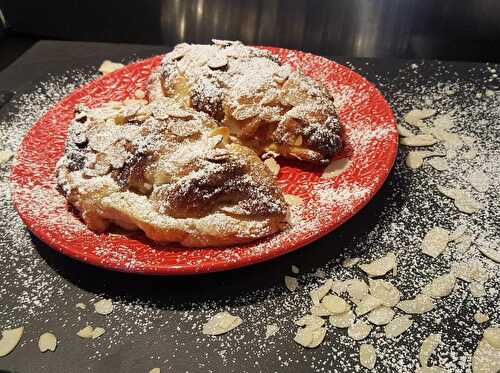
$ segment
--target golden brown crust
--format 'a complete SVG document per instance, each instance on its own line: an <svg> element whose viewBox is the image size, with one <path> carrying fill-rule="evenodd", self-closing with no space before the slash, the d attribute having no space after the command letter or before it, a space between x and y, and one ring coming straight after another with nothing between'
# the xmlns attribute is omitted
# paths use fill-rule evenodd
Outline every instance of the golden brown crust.
<svg viewBox="0 0 500 373"><path fill-rule="evenodd" d="M166 54L161 65L151 76L149 86L149 96L155 98L162 95L173 98L185 106L206 113L231 130L240 143L250 147L260 154L271 151L287 157L292 157L316 163L327 163L341 147L339 122L335 110L332 98L328 91L299 71L293 70L287 65L280 64L270 52L246 46L238 42L214 41L213 45L198 45L180 44L171 52Z"/></svg>

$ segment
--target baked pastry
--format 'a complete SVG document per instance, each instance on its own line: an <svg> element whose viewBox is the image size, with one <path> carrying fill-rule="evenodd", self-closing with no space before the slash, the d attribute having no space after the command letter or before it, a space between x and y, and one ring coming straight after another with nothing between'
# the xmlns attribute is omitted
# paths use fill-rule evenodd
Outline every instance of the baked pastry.
<svg viewBox="0 0 500 373"><path fill-rule="evenodd" d="M250 241L277 232L286 225L287 205L273 175L253 150L241 145L229 143L228 131L207 114L183 107L173 99L163 97L149 103L143 100L127 100L123 102L111 102L95 109L79 106L74 119L70 125L65 153L57 164L57 179L59 187L70 203L79 211L84 222L92 229L99 232L105 231L112 223L128 230L141 230L152 240L167 242L178 242L185 246L231 245Z"/></svg>
<svg viewBox="0 0 500 373"><path fill-rule="evenodd" d="M259 155L270 152L283 156L325 165L341 147L339 119L336 114L332 97L326 89L298 70L293 70L288 64L282 64L268 51L246 46L239 42L213 40L212 45L191 45L183 43L176 46L173 51L165 55L160 66L152 73L149 83L148 93L150 98L171 97L185 106L208 114L228 129L238 142L255 150Z"/></svg>

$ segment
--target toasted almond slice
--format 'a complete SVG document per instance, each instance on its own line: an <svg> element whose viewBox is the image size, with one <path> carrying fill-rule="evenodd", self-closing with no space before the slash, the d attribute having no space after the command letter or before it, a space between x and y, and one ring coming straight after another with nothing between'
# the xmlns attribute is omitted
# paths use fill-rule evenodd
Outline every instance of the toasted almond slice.
<svg viewBox="0 0 500 373"><path fill-rule="evenodd" d="M374 347L370 344L361 344L359 352L360 362L362 366L370 370L374 368L376 363L376 352Z"/></svg>
<svg viewBox="0 0 500 373"><path fill-rule="evenodd" d="M93 328L93 327L89 325L85 327L77 332L77 335L80 337L85 339L92 338Z"/></svg>
<svg viewBox="0 0 500 373"><path fill-rule="evenodd" d="M24 331L24 327L18 327L20 328L9 329L1 331L2 337L0 340L0 357L4 357L14 350L20 341Z"/></svg>
<svg viewBox="0 0 500 373"><path fill-rule="evenodd" d="M460 191L460 189L454 188L449 188L439 185L437 185L437 189L438 189L440 193L451 199L455 199L458 198Z"/></svg>
<svg viewBox="0 0 500 373"><path fill-rule="evenodd" d="M291 206L298 206L303 204L304 202L302 198L298 196L294 195L287 194L283 194L283 196L286 202Z"/></svg>
<svg viewBox="0 0 500 373"><path fill-rule="evenodd" d="M410 130L403 126L398 124L397 127L398 134L402 137L410 137L416 135L410 131Z"/></svg>
<svg viewBox="0 0 500 373"><path fill-rule="evenodd" d="M207 321L203 326L202 333L208 335L218 335L226 333L234 329L239 326L242 322L241 318L237 316L234 316L227 312L223 311L216 314Z"/></svg>
<svg viewBox="0 0 500 373"><path fill-rule="evenodd" d="M94 304L95 311L99 314L103 315L107 315L111 313L113 310L113 305L111 300L109 299L102 299Z"/></svg>
<svg viewBox="0 0 500 373"><path fill-rule="evenodd" d="M318 328L322 327L325 323L325 320L320 317L308 314L293 322L298 326L314 328Z"/></svg>
<svg viewBox="0 0 500 373"><path fill-rule="evenodd" d="M445 146L455 149L459 149L463 144L461 137L458 134L449 132L439 128L433 128L431 132L432 136L433 136L437 139L445 143Z"/></svg>
<svg viewBox="0 0 500 373"><path fill-rule="evenodd" d="M453 116L452 118L449 114L446 114L438 116L433 120L433 127L439 128L442 129L449 129L453 127L454 125Z"/></svg>
<svg viewBox="0 0 500 373"><path fill-rule="evenodd" d="M317 288L310 291L310 296L313 302L313 304L318 305L323 298L323 297L327 295L331 288L333 284L333 280L329 279L323 284L323 285Z"/></svg>
<svg viewBox="0 0 500 373"><path fill-rule="evenodd" d="M280 168L279 164L278 164L274 158L270 157L263 161L263 162L268 168L274 176L277 176L279 174Z"/></svg>
<svg viewBox="0 0 500 373"><path fill-rule="evenodd" d="M226 66L228 62L227 58L223 54L219 54L209 59L207 63L208 66L213 69L218 69Z"/></svg>
<svg viewBox="0 0 500 373"><path fill-rule="evenodd" d="M480 192L484 192L483 193L487 191L491 182L490 178L481 170L476 170L469 175L469 181L473 188Z"/></svg>
<svg viewBox="0 0 500 373"><path fill-rule="evenodd" d="M472 160L476 158L477 156L477 151L475 149L471 149L463 153L463 158L467 160Z"/></svg>
<svg viewBox="0 0 500 373"><path fill-rule="evenodd" d="M404 115L404 120L408 123L412 125L418 126L420 125L422 120L431 117L436 114L436 110L430 109L414 109Z"/></svg>
<svg viewBox="0 0 500 373"><path fill-rule="evenodd" d="M441 342L441 335L439 334L431 334L423 341L420 350L419 355L419 359L420 363L423 367L428 365L428 361L430 357L434 351Z"/></svg>
<svg viewBox="0 0 500 373"><path fill-rule="evenodd" d="M153 368L147 373L161 373L161 369L159 368Z"/></svg>
<svg viewBox="0 0 500 373"><path fill-rule="evenodd" d="M474 318L476 322L480 324L486 322L490 319L489 316L479 311L478 311L474 314Z"/></svg>
<svg viewBox="0 0 500 373"><path fill-rule="evenodd" d="M0 153L0 164L4 163L11 159L13 157L14 153L10 151L6 150L1 150Z"/></svg>
<svg viewBox="0 0 500 373"><path fill-rule="evenodd" d="M336 280L332 282L331 291L336 294L339 295L347 291L347 285L345 281L337 280Z"/></svg>
<svg viewBox="0 0 500 373"><path fill-rule="evenodd" d="M125 64L113 62L109 60L104 60L98 69L98 71L102 73L103 74L107 74L117 70L125 66L123 65Z"/></svg>
<svg viewBox="0 0 500 373"><path fill-rule="evenodd" d="M448 169L449 167L446 158L440 157L435 157L430 159L426 162L430 165L435 169L439 171L444 171Z"/></svg>
<svg viewBox="0 0 500 373"><path fill-rule="evenodd" d="M352 338L353 340L358 341L366 338L370 333L373 328L372 326L362 321L358 321L352 325L348 328L348 336Z"/></svg>
<svg viewBox="0 0 500 373"><path fill-rule="evenodd" d="M105 329L101 327L97 327L92 331L92 335L91 338L94 339L98 338L99 337L105 333Z"/></svg>
<svg viewBox="0 0 500 373"><path fill-rule="evenodd" d="M399 303L401 294L397 288L392 284L386 281L379 279L377 280L369 279L370 293L373 296L381 300L383 305L389 307L393 307Z"/></svg>
<svg viewBox="0 0 500 373"><path fill-rule="evenodd" d="M343 299L336 295L327 295L322 299L321 304L325 308L332 314L341 314L347 312L350 308L349 304Z"/></svg>
<svg viewBox="0 0 500 373"><path fill-rule="evenodd" d="M464 281L469 282L485 282L489 277L488 273L484 268L480 261L476 260L467 260L463 261L457 262L453 265L452 272L456 277Z"/></svg>
<svg viewBox="0 0 500 373"><path fill-rule="evenodd" d="M323 317L331 315L330 311L327 309L321 304L317 305L312 305L310 309L310 313L315 316L319 316Z"/></svg>
<svg viewBox="0 0 500 373"><path fill-rule="evenodd" d="M342 314L330 315L329 320L330 324L338 328L347 328L354 324L356 318L354 313L350 310L347 312Z"/></svg>
<svg viewBox="0 0 500 373"><path fill-rule="evenodd" d="M326 273L321 269L317 269L313 274L313 276L319 278L324 279L326 277Z"/></svg>
<svg viewBox="0 0 500 373"><path fill-rule="evenodd" d="M395 312L390 308L385 306L380 306L370 311L370 312L367 317L368 321L373 324L379 326L388 324L394 317L395 316Z"/></svg>
<svg viewBox="0 0 500 373"><path fill-rule="evenodd" d="M422 242L422 252L434 258L440 255L445 248L446 248L449 241L449 236L450 232L443 228L437 227L433 227L425 236Z"/></svg>
<svg viewBox="0 0 500 373"><path fill-rule="evenodd" d="M347 158L343 158L335 160L334 160L325 168L321 177L322 178L332 178L340 175L346 170L347 170L351 163L351 160Z"/></svg>
<svg viewBox="0 0 500 373"><path fill-rule="evenodd" d="M493 261L497 263L500 263L500 250L491 248L484 246L479 246L478 248L481 253Z"/></svg>
<svg viewBox="0 0 500 373"><path fill-rule="evenodd" d="M437 277L432 280L432 282L427 285L423 288L422 293L430 297L434 298L438 298L445 297L451 294L455 286L456 280L455 274L445 274Z"/></svg>
<svg viewBox="0 0 500 373"><path fill-rule="evenodd" d="M473 240L473 237L466 235L464 235L455 241L456 243L455 247L458 252L463 253L467 252L472 244Z"/></svg>
<svg viewBox="0 0 500 373"><path fill-rule="evenodd" d="M406 137L400 140L401 145L412 146L428 146L436 144L439 141L431 135L429 134L423 134L421 135L415 135L411 137Z"/></svg>
<svg viewBox="0 0 500 373"><path fill-rule="evenodd" d="M85 304L83 303L77 303L76 305L76 309L77 308L84 310L87 308Z"/></svg>
<svg viewBox="0 0 500 373"><path fill-rule="evenodd" d="M408 154L405 161L407 166L412 169L417 169L421 167L423 163L425 157L431 156L434 153L430 151L412 151L408 153Z"/></svg>
<svg viewBox="0 0 500 373"><path fill-rule="evenodd" d="M284 279L285 285L289 291L293 292L294 291L298 288L298 282L296 278L291 276L285 276Z"/></svg>
<svg viewBox="0 0 500 373"><path fill-rule="evenodd" d="M311 348L315 348L319 346L323 341L326 335L326 328L321 328L312 330L312 339L308 346L306 347Z"/></svg>
<svg viewBox="0 0 500 373"><path fill-rule="evenodd" d="M355 312L357 316L361 316L365 314L382 305L382 300L379 299L369 294L359 303L357 305Z"/></svg>
<svg viewBox="0 0 500 373"><path fill-rule="evenodd" d="M265 339L267 339L271 337L276 335L279 330L279 328L277 324L271 324L266 326L265 337Z"/></svg>
<svg viewBox="0 0 500 373"><path fill-rule="evenodd" d="M433 366L431 367L417 367L415 373L447 373L449 372L445 369L437 366Z"/></svg>
<svg viewBox="0 0 500 373"><path fill-rule="evenodd" d="M396 255L393 253L388 253L387 255L381 258L377 259L370 263L358 265L358 267L364 271L368 276L373 277L379 277L384 275L392 269L396 264Z"/></svg>
<svg viewBox="0 0 500 373"><path fill-rule="evenodd" d="M473 282L469 283L469 289L473 297L478 298L484 297L486 295L486 291L483 284L478 282Z"/></svg>
<svg viewBox="0 0 500 373"><path fill-rule="evenodd" d="M482 205L473 198L470 194L463 190L456 188L449 188L438 186L439 191L446 196L454 200L455 205L459 211L470 214L477 212L478 210L482 208Z"/></svg>
<svg viewBox="0 0 500 373"><path fill-rule="evenodd" d="M292 273L297 274L299 274L300 271L298 267L294 265L291 266Z"/></svg>
<svg viewBox="0 0 500 373"><path fill-rule="evenodd" d="M396 317L388 324L384 326L384 330L387 338L396 338L408 329L410 328L414 321L409 316L405 315Z"/></svg>
<svg viewBox="0 0 500 373"><path fill-rule="evenodd" d="M38 344L39 349L42 353L50 350L50 351L54 352L57 346L57 339L55 335L49 332L45 332L39 337Z"/></svg>
<svg viewBox="0 0 500 373"><path fill-rule="evenodd" d="M345 282L347 293L349 294L350 298L353 303L357 304L363 300L369 293L369 287L364 281L356 279L346 280Z"/></svg>
<svg viewBox="0 0 500 373"><path fill-rule="evenodd" d="M450 233L449 238L450 241L456 241L463 237L467 230L467 228L464 224L457 226L454 231Z"/></svg>
<svg viewBox="0 0 500 373"><path fill-rule="evenodd" d="M354 258L345 258L342 262L342 266L345 268L351 268L355 266L361 259L362 258L356 257L352 257Z"/></svg>
<svg viewBox="0 0 500 373"><path fill-rule="evenodd" d="M435 306L433 302L432 298L431 298L424 294L418 294L414 299L401 301L398 303L397 308L401 309L404 312L408 314L422 314L431 311Z"/></svg>
<svg viewBox="0 0 500 373"><path fill-rule="evenodd" d="M500 369L500 328L489 328L483 333L483 337L473 355L472 362L472 369L473 373L497 373Z"/></svg>

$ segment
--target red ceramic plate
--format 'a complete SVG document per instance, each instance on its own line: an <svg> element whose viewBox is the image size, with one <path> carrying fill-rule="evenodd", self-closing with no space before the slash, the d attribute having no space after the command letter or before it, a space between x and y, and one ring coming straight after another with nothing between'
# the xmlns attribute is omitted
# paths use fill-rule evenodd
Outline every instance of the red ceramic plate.
<svg viewBox="0 0 500 373"><path fill-rule="evenodd" d="M154 243L138 233L117 232L97 234L89 230L69 208L64 199L57 191L54 176L56 162L62 156L68 125L72 117L75 103L84 103L92 107L111 100L122 100L133 95L137 88L145 89L149 73L160 63L161 55L132 64L89 83L73 92L48 111L28 132L19 148L11 176L15 205L21 217L31 231L49 246L62 253L83 262L114 270L147 274L168 275L193 274L226 270L241 267L271 259L306 245L330 232L353 216L370 200L382 185L392 166L397 152L397 134L395 122L390 107L381 94L373 85L351 70L325 58L297 51L266 47L282 60L302 69L306 74L323 83L334 95L339 116L344 128L344 151L335 157L350 160L346 170L338 176L326 179L321 177L323 169L296 162L282 162L278 181L284 192L301 197L304 203L293 208L291 228L260 241L233 247L191 248Z"/></svg>

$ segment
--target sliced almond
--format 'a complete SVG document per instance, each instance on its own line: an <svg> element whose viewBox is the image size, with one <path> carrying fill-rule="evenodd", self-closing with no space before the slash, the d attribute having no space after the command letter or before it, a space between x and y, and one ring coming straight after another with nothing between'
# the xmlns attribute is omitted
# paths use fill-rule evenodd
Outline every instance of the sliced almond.
<svg viewBox="0 0 500 373"><path fill-rule="evenodd" d="M105 329L101 327L95 327L92 332L92 334L91 338L94 339L98 338L99 337L105 333Z"/></svg>
<svg viewBox="0 0 500 373"><path fill-rule="evenodd" d="M94 304L95 311L99 314L103 315L107 315L111 313L112 312L114 307L113 306L112 301L109 299L102 299Z"/></svg>
<svg viewBox="0 0 500 373"><path fill-rule="evenodd" d="M15 349L21 339L22 335L23 335L24 327L18 327L20 328L9 329L1 331L2 337L0 340L0 357L3 357L7 355Z"/></svg>
<svg viewBox="0 0 500 373"><path fill-rule="evenodd" d="M453 118L448 114L444 114L446 115L441 115L436 117L433 121L433 127L439 128L442 129L449 129L453 127L454 123Z"/></svg>
<svg viewBox="0 0 500 373"><path fill-rule="evenodd" d="M348 158L340 158L342 159L333 160L324 170L322 174L321 178L331 178L336 177L340 175L348 169L352 161Z"/></svg>
<svg viewBox="0 0 500 373"><path fill-rule="evenodd" d="M357 316L361 316L369 312L382 305L382 300L379 299L371 295L367 295L361 302L357 304L357 306L355 310L355 312Z"/></svg>
<svg viewBox="0 0 500 373"><path fill-rule="evenodd" d="M450 241L454 241L458 240L462 237L463 237L466 232L467 228L464 224L457 226L454 231L450 233L449 238Z"/></svg>
<svg viewBox="0 0 500 373"><path fill-rule="evenodd" d="M415 135L411 137L406 137L400 140L401 145L412 146L428 146L436 144L439 141L431 135L429 134L423 134L421 135Z"/></svg>
<svg viewBox="0 0 500 373"><path fill-rule="evenodd" d="M405 161L407 166L412 169L417 169L421 167L425 158L430 156L435 153L434 152L428 151L412 151L408 153L408 154Z"/></svg>
<svg viewBox="0 0 500 373"><path fill-rule="evenodd" d="M213 57L208 60L207 65L212 69L218 69L224 67L228 64L228 61L226 57L222 54L219 54Z"/></svg>
<svg viewBox="0 0 500 373"><path fill-rule="evenodd" d="M113 62L109 60L104 60L98 69L98 71L102 73L103 74L107 74L117 70L125 66L123 65L125 64Z"/></svg>
<svg viewBox="0 0 500 373"><path fill-rule="evenodd" d="M327 309L321 304L317 305L315 305L311 306L310 311L312 315L323 317L331 315L330 311Z"/></svg>
<svg viewBox="0 0 500 373"><path fill-rule="evenodd" d="M463 261L457 262L453 265L452 272L456 277L464 281L469 282L485 282L489 277L487 272L484 268L480 261L476 260L467 260Z"/></svg>
<svg viewBox="0 0 500 373"><path fill-rule="evenodd" d="M430 165L435 169L439 171L444 171L448 169L449 167L446 158L440 157L435 157L430 159L426 162Z"/></svg>
<svg viewBox="0 0 500 373"><path fill-rule="evenodd" d="M491 327L487 329L486 329L483 335L484 339L485 338L489 345L490 345L497 350L500 350L500 328L498 327Z"/></svg>
<svg viewBox="0 0 500 373"><path fill-rule="evenodd" d="M145 98L146 97L146 93L141 89L137 89L134 93L134 95L136 98L141 100Z"/></svg>
<svg viewBox="0 0 500 373"><path fill-rule="evenodd" d="M92 326L89 325L85 327L77 332L77 335L80 337L85 339L92 338L93 330L94 330Z"/></svg>
<svg viewBox="0 0 500 373"><path fill-rule="evenodd" d="M437 366L433 366L431 367L417 367L415 373L448 373L448 370L445 369Z"/></svg>
<svg viewBox="0 0 500 373"><path fill-rule="evenodd" d="M347 312L350 308L349 304L343 299L336 295L326 295L321 301L321 305L328 310L332 314L341 314Z"/></svg>
<svg viewBox="0 0 500 373"><path fill-rule="evenodd" d="M297 274L299 274L300 271L298 267L294 265L291 266L292 273Z"/></svg>
<svg viewBox="0 0 500 373"><path fill-rule="evenodd" d="M471 214L476 212L482 208L482 205L478 202L467 192L463 190L456 188L449 188L438 186L438 190L443 194L448 197L454 200L454 203L458 210L465 213Z"/></svg>
<svg viewBox="0 0 500 373"><path fill-rule="evenodd" d="M11 159L13 157L14 153L10 151L6 150L1 150L0 153L0 164L4 163Z"/></svg>
<svg viewBox="0 0 500 373"><path fill-rule="evenodd" d="M161 369L159 368L153 368L147 373L161 373Z"/></svg>
<svg viewBox="0 0 500 373"><path fill-rule="evenodd" d="M304 204L304 202L302 198L298 196L294 195L287 194L283 194L283 196L288 205L293 206L299 206Z"/></svg>
<svg viewBox="0 0 500 373"><path fill-rule="evenodd" d="M325 295L327 295L331 288L333 284L333 280L329 279L323 284L323 285L317 288L310 291L310 296L313 302L313 304L318 305Z"/></svg>
<svg viewBox="0 0 500 373"><path fill-rule="evenodd" d="M55 350L57 346L57 339L55 335L49 332L45 332L39 337L38 344L39 349L42 353L48 351L55 351Z"/></svg>
<svg viewBox="0 0 500 373"><path fill-rule="evenodd" d="M469 289L473 297L478 298L484 297L486 295L486 291L483 284L478 282L473 282L469 283Z"/></svg>
<svg viewBox="0 0 500 373"><path fill-rule="evenodd" d="M473 237L466 235L464 235L456 240L455 248L458 252L463 253L467 252L471 246L473 241Z"/></svg>
<svg viewBox="0 0 500 373"><path fill-rule="evenodd" d="M420 350L419 355L419 359L420 363L423 367L428 365L428 361L430 357L437 347L441 342L441 335L439 334L431 334L423 341Z"/></svg>
<svg viewBox="0 0 500 373"><path fill-rule="evenodd" d="M405 127L401 125L398 124L397 127L398 134L402 137L410 137L416 135L413 133Z"/></svg>
<svg viewBox="0 0 500 373"><path fill-rule="evenodd" d="M491 182L490 178L481 170L476 170L469 175L469 181L473 188L480 192L484 192L483 193L487 191Z"/></svg>
<svg viewBox="0 0 500 373"><path fill-rule="evenodd" d="M421 121L430 117L431 117L436 114L436 110L430 109L414 109L404 115L404 120L408 123L412 125L418 126L421 125Z"/></svg>
<svg viewBox="0 0 500 373"><path fill-rule="evenodd" d="M279 330L279 328L277 324L271 324L266 326L265 337L265 339L267 339L271 337L276 335Z"/></svg>
<svg viewBox="0 0 500 373"><path fill-rule="evenodd" d="M277 176L279 174L280 168L279 164L278 164L274 158L270 157L263 161L263 162L268 168L274 176Z"/></svg>
<svg viewBox="0 0 500 373"><path fill-rule="evenodd" d="M474 314L474 318L476 322L480 324L489 321L489 316L479 311L478 311Z"/></svg>
<svg viewBox="0 0 500 373"><path fill-rule="evenodd" d="M396 317L388 324L384 326L384 330L387 338L396 338L408 329L410 328L413 323L413 321L409 316L405 315Z"/></svg>
<svg viewBox="0 0 500 373"><path fill-rule="evenodd" d="M376 280L370 279L369 280L370 291L371 295L381 300L382 304L388 307L394 307L399 303L401 295L398 289L392 284L386 281L380 279Z"/></svg>
<svg viewBox="0 0 500 373"><path fill-rule="evenodd" d="M359 354L360 362L362 366L368 369L374 369L376 362L376 351L372 344L362 344L360 347Z"/></svg>
<svg viewBox="0 0 500 373"><path fill-rule="evenodd" d="M294 291L298 288L298 282L296 278L294 277L289 276L285 276L284 279L285 285L289 291L293 292Z"/></svg>
<svg viewBox="0 0 500 373"><path fill-rule="evenodd" d="M330 324L338 328L347 328L354 324L356 318L354 313L350 310L347 312L342 314L330 315L329 320Z"/></svg>
<svg viewBox="0 0 500 373"><path fill-rule="evenodd" d="M322 328L316 328L307 327L303 328L299 328L294 338L295 342L305 347L310 348L314 348L320 345L324 339L326 334L326 328L320 327Z"/></svg>
<svg viewBox="0 0 500 373"><path fill-rule="evenodd" d="M85 304L83 303L77 303L76 305L76 309L77 308L84 310L87 308Z"/></svg>
<svg viewBox="0 0 500 373"><path fill-rule="evenodd" d="M227 312L225 311L216 314L207 321L203 326L202 333L208 335L218 335L226 333L234 329L239 326L242 322L241 318L237 316L234 316Z"/></svg>
<svg viewBox="0 0 500 373"><path fill-rule="evenodd" d="M396 255L393 253L388 253L387 255L381 258L377 259L370 263L358 265L359 268L365 272L368 276L373 277L379 277L384 275L392 269L396 264Z"/></svg>
<svg viewBox="0 0 500 373"><path fill-rule="evenodd" d="M351 268L355 266L361 259L362 258L356 257L352 258L345 258L342 262L342 266L345 268Z"/></svg>
<svg viewBox="0 0 500 373"><path fill-rule="evenodd" d="M450 232L443 228L437 227L433 227L425 236L422 242L422 252L434 258L440 255L445 248L446 248L449 241L449 236Z"/></svg>
<svg viewBox="0 0 500 373"><path fill-rule="evenodd" d="M463 158L467 160L472 160L476 158L477 156L477 151L475 149L471 149L463 153Z"/></svg>
<svg viewBox="0 0 500 373"><path fill-rule="evenodd" d="M364 281L356 279L351 280L345 280L346 290L348 294L349 294L350 298L353 303L357 304L363 300L367 296L369 292L369 287Z"/></svg>
<svg viewBox="0 0 500 373"><path fill-rule="evenodd" d="M434 298L438 298L445 297L451 294L455 286L456 280L455 274L445 274L437 277L433 279L431 283L427 285L423 288L422 293L430 297Z"/></svg>
<svg viewBox="0 0 500 373"><path fill-rule="evenodd" d="M318 328L322 327L325 323L325 320L320 317L308 314L302 317L294 322L297 326L308 327L314 328Z"/></svg>
<svg viewBox="0 0 500 373"><path fill-rule="evenodd" d="M408 314L422 314L431 311L435 306L433 300L429 297L424 294L418 294L414 299L401 301L398 303L397 308L401 309L404 312Z"/></svg>
<svg viewBox="0 0 500 373"><path fill-rule="evenodd" d="M500 263L500 250L484 246L479 246L478 249L483 255L487 257L493 261L497 263Z"/></svg>
<svg viewBox="0 0 500 373"><path fill-rule="evenodd" d="M473 355L472 362L472 369L473 373L497 373L500 369L500 328L489 328L483 333L483 337Z"/></svg>
<svg viewBox="0 0 500 373"><path fill-rule="evenodd" d="M379 326L388 324L394 317L395 316L395 312L390 308L385 306L380 306L370 311L370 312L367 317L368 321L373 324Z"/></svg>
<svg viewBox="0 0 500 373"><path fill-rule="evenodd" d="M365 339L370 333L373 328L372 326L362 321L358 321L352 325L348 328L348 336L352 338L353 340L357 341Z"/></svg>
<svg viewBox="0 0 500 373"><path fill-rule="evenodd" d="M455 149L459 149L463 144L461 137L458 134L449 132L439 128L433 128L431 132L432 136L433 136L437 139L445 143L445 146Z"/></svg>

